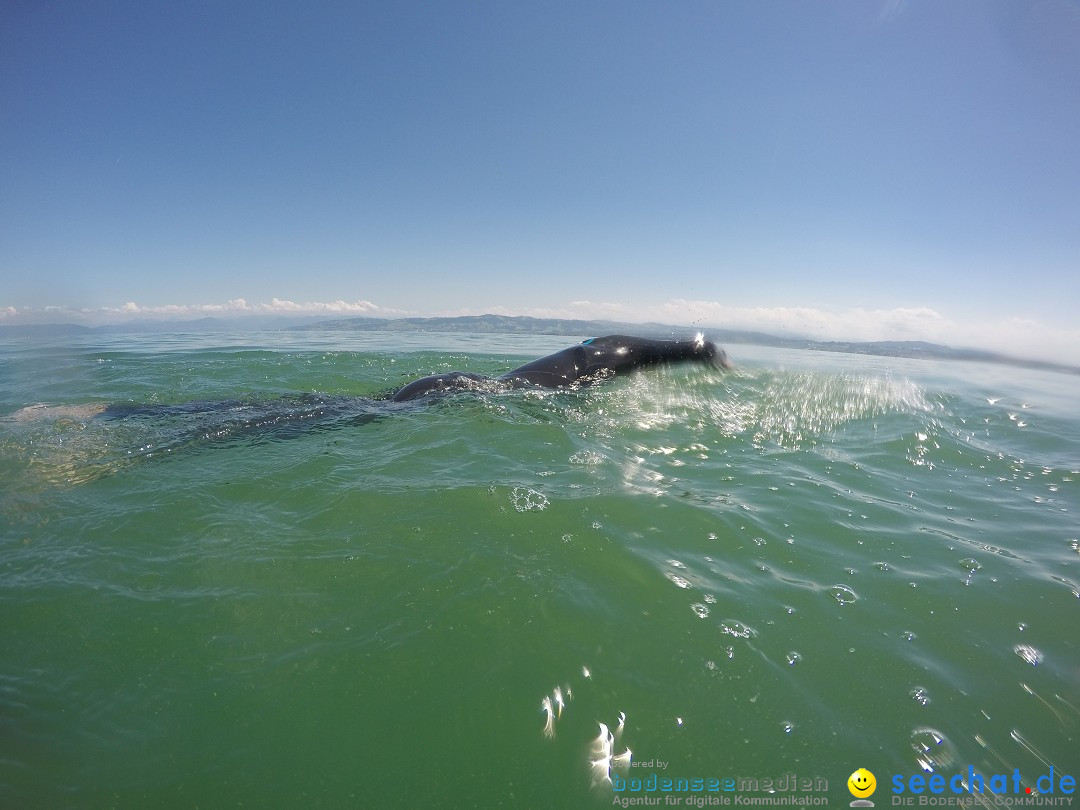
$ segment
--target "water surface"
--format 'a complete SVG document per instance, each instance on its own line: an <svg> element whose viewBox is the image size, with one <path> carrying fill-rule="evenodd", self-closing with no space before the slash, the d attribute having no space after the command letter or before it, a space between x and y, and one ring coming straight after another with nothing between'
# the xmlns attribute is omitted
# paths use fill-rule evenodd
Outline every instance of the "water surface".
<svg viewBox="0 0 1080 810"><path fill-rule="evenodd" d="M458 369L494 374L573 342L562 337L247 332L234 335L92 336L74 344L10 341L0 349L0 645L0 804L13 807L434 806L572 807L612 804L611 774L695 778L819 776L831 805L847 804L846 776L862 765L877 774L881 806L892 774L1020 771L1027 786L1049 770L1077 775L1080 725L1080 386L1076 377L1004 367L728 346L738 369L726 374L694 366L655 369L583 391L454 396L426 406L398 407L374 400L419 375ZM110 419L95 415L103 403L170 403L235 402L232 408ZM356 401L354 414L304 410L312 397Z"/></svg>

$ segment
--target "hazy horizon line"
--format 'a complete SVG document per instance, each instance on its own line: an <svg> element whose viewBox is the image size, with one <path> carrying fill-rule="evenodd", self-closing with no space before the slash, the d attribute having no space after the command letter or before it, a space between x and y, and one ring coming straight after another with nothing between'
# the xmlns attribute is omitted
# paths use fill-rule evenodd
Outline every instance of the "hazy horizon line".
<svg viewBox="0 0 1080 810"><path fill-rule="evenodd" d="M956 348L970 348L1080 365L1080 330L1066 330L1017 317L961 324L929 307L853 308L832 311L814 307L763 306L735 306L719 302L675 298L649 305L574 300L558 306L538 307L491 306L436 310L410 310L384 306L365 299L299 302L275 297L268 302L253 302L238 297L224 303L140 305L131 300L118 307L0 307L0 325L73 323L90 326L118 325L138 319L191 320L209 316L242 318L258 316L311 317L374 317L378 318L475 316L487 314L555 319L606 320L628 323L662 323L678 326L731 329L822 341L923 341Z"/></svg>

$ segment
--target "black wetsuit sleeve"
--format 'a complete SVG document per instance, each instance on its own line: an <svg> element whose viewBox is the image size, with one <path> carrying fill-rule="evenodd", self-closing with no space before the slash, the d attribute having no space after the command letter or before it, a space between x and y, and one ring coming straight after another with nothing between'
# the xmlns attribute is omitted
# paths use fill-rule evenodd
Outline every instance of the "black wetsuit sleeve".
<svg viewBox="0 0 1080 810"><path fill-rule="evenodd" d="M498 377L494 382L555 388L584 384L643 367L663 363L691 360L727 367L726 355L713 344L700 338L684 340L663 340L616 335L591 339L523 365ZM489 377L463 372L452 372L421 378L402 387L391 397L395 401L407 401L427 395L480 388L493 382Z"/></svg>
<svg viewBox="0 0 1080 810"><path fill-rule="evenodd" d="M554 388L573 384L589 373L590 359L587 348L580 344L533 361L504 374L498 379L521 383L526 383L548 388Z"/></svg>
<svg viewBox="0 0 1080 810"><path fill-rule="evenodd" d="M545 387L556 387L589 382L643 367L664 363L691 360L726 366L726 355L713 344L702 339L676 340L664 340L614 335L587 340L578 345L526 364L503 375L499 379L524 382Z"/></svg>
<svg viewBox="0 0 1080 810"><path fill-rule="evenodd" d="M412 400L429 394L448 393L465 390L476 387L478 383L490 382L490 378L474 373L456 371L437 375L428 376L414 381L402 387L392 397L393 401L399 402Z"/></svg>

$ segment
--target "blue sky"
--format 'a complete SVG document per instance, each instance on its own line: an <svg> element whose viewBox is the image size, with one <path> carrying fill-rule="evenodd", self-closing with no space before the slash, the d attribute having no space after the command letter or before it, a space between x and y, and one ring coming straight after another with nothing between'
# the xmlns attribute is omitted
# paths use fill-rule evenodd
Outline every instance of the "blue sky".
<svg viewBox="0 0 1080 810"><path fill-rule="evenodd" d="M493 2L29 2L0 5L0 323L266 312L415 315L497 312L730 326L844 339L902 338L981 346L1080 362L1080 40L1078 0L942 0Z"/></svg>

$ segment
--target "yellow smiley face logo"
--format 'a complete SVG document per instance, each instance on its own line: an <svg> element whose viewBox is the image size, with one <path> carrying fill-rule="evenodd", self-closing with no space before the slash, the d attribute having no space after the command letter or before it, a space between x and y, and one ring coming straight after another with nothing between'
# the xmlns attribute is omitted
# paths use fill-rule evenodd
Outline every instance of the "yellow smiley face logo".
<svg viewBox="0 0 1080 810"><path fill-rule="evenodd" d="M873 774L865 768L858 768L848 779L848 788L852 795L861 799L867 798L873 794L876 788L876 780Z"/></svg>

